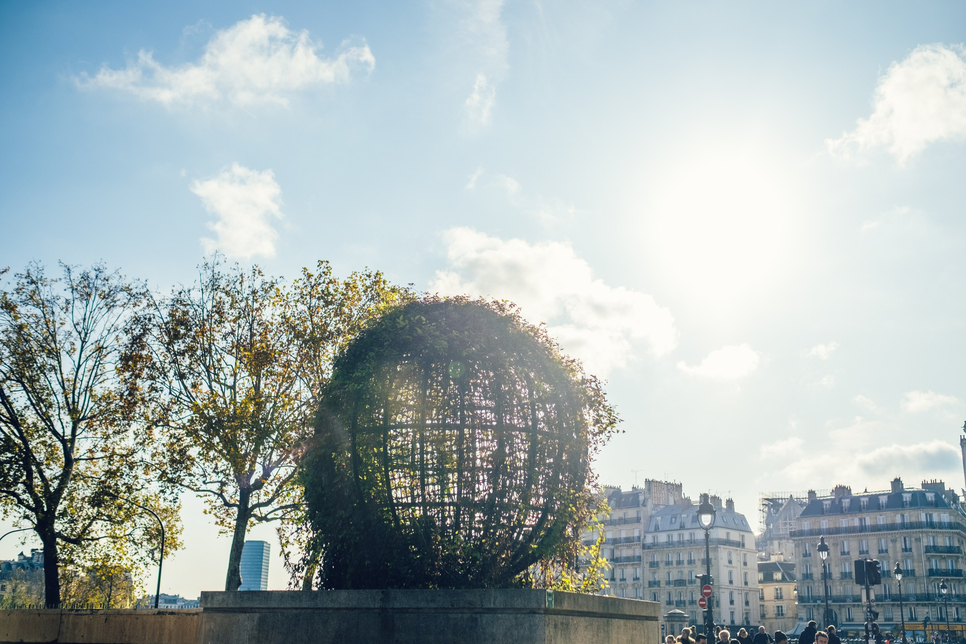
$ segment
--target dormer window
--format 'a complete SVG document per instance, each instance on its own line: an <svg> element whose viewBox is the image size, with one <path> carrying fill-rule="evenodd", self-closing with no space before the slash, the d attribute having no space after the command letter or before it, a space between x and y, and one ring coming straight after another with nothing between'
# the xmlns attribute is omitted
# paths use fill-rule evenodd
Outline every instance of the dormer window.
<svg viewBox="0 0 966 644"><path fill-rule="evenodd" d="M843 499L842 502L842 510L843 512L847 512L849 510L850 506L850 499Z"/></svg>
<svg viewBox="0 0 966 644"><path fill-rule="evenodd" d="M909 507L911 503L911 498L912 494L910 493L903 493L902 498L903 503L903 507Z"/></svg>
<svg viewBox="0 0 966 644"><path fill-rule="evenodd" d="M863 498L861 499L860 500L860 509L864 511L868 509L868 500L867 498Z"/></svg>
<svg viewBox="0 0 966 644"><path fill-rule="evenodd" d="M831 501L823 501L823 513L827 514L830 510Z"/></svg>
<svg viewBox="0 0 966 644"><path fill-rule="evenodd" d="M879 509L885 509L887 506L888 497L886 495L882 495L878 497L879 503Z"/></svg>
<svg viewBox="0 0 966 644"><path fill-rule="evenodd" d="M933 493L926 493L926 498L928 503L932 505L935 505L935 494Z"/></svg>

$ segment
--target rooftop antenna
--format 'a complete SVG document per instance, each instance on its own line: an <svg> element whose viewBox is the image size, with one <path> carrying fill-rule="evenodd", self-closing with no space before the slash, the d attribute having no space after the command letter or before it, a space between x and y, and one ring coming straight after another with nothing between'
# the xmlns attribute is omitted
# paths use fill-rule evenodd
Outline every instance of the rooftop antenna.
<svg viewBox="0 0 966 644"><path fill-rule="evenodd" d="M635 488L637 486L638 478L638 473L647 471L643 469L638 469L640 470L631 470L634 475L634 484ZM966 423L964 423L964 426L966 426Z"/></svg>

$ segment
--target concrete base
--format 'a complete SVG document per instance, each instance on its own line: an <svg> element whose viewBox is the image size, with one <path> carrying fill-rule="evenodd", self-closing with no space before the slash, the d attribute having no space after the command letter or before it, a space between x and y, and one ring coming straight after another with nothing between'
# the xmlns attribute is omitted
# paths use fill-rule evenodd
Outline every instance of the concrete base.
<svg viewBox="0 0 966 644"><path fill-rule="evenodd" d="M201 610L108 610L102 611L34 610L0 611L0 643L17 642L76 644L354 644L362 643L411 644L485 644L502 643L563 644L593 642L599 644L659 644L659 603L567 593L521 590L442 590L210 592L202 593Z"/></svg>
<svg viewBox="0 0 966 644"><path fill-rule="evenodd" d="M351 644L376 642L390 644L488 644L505 642L543 644L561 644L593 642L601 644L659 644L659 604L650 602L567 593L520 589L516 590L403 590L357 591L202 593L201 602L205 617L202 635L204 644Z"/></svg>

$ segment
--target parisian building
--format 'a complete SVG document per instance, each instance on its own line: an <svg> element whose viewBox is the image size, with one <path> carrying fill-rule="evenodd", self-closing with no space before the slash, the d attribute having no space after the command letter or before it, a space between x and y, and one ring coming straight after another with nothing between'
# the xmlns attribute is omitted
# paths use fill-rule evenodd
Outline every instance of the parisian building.
<svg viewBox="0 0 966 644"><path fill-rule="evenodd" d="M770 560L757 563L759 589L760 623L769 634L779 630L785 632L792 631L798 619L797 592L795 569L795 563L784 560L784 556L779 553L770 556Z"/></svg>
<svg viewBox="0 0 966 644"><path fill-rule="evenodd" d="M673 610L683 611L691 624L703 624L703 611L697 606L701 591L698 577L706 572L705 535L697 520L697 505L683 493L681 483L647 480L643 486L624 491L615 487L604 488L612 512L604 521L605 536L603 554L611 564L608 587L603 594L661 602L663 615ZM755 537L744 515L737 512L731 499L722 502L716 495L708 498L716 509L716 520L709 533L711 573L714 581L713 610L716 624L751 626L759 617L759 597Z"/></svg>
<svg viewBox="0 0 966 644"><path fill-rule="evenodd" d="M875 559L880 562L882 583L871 590L882 632L897 631L903 616L907 635L931 636L936 628L945 629L947 612L952 631L961 631L966 605L966 586L963 549L966 541L966 516L958 496L941 481L925 481L920 488L908 488L896 477L888 491L853 493L850 487L839 484L826 497L810 492L807 504L799 516L797 529L791 532L798 569L798 618L823 622L826 582L832 621L840 632L857 634L864 629L865 613L863 590L855 581L855 561L861 559ZM822 536L829 549L824 568L817 548ZM898 561L903 572L901 583L895 579L893 572ZM942 580L947 584L947 594L939 592ZM903 609L900 613L900 583Z"/></svg>

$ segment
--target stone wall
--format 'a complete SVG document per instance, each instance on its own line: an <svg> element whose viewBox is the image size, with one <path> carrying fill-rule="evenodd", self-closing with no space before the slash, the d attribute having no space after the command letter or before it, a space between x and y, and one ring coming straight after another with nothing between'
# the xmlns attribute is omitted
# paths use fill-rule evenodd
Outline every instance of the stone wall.
<svg viewBox="0 0 966 644"><path fill-rule="evenodd" d="M515 590L405 590L290 592L283 591L202 593L202 610L154 611L0 611L0 642L57 642L63 644L336 644L374 643L415 644L483 644L502 643L564 644L593 642L597 644L659 644L659 607L657 603L565 593L521 589Z"/></svg>

